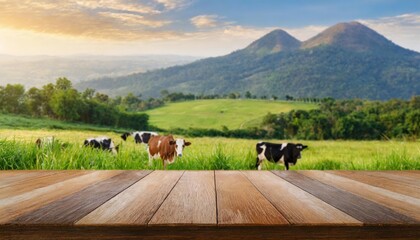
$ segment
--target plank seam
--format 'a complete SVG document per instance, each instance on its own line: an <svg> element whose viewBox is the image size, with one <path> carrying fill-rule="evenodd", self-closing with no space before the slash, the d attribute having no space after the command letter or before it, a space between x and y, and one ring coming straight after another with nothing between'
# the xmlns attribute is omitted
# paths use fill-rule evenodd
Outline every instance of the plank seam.
<svg viewBox="0 0 420 240"><path fill-rule="evenodd" d="M318 180L311 178L297 172L295 172L296 174L304 176L312 180L313 181L320 183L329 187L337 190L346 192L346 193L354 196L359 198L364 201L373 203L381 207L397 214L400 221L404 219L400 219L402 218L406 218L405 221L410 220L408 221L412 223L417 222L416 220L406 215L393 210L393 209L387 207L365 198L338 188L322 182ZM273 174L298 187L304 191L310 194L324 202L329 205L343 212L361 222L362 224L366 226L371 225L371 223L368 223L369 220L364 219L358 215L355 215L349 212L339 208L339 206L335 206L321 198L308 191L302 187L297 184L294 183L288 179L276 174L274 171L271 171Z"/></svg>
<svg viewBox="0 0 420 240"><path fill-rule="evenodd" d="M217 227L219 225L218 216L219 218L218 213L219 212L218 205L217 190L216 182L215 171L216 170L213 170L213 174L214 186L215 197L216 211L216 225Z"/></svg>
<svg viewBox="0 0 420 240"><path fill-rule="evenodd" d="M149 224L152 219L162 206L163 204L167 199L175 187L183 176L185 172L185 170L184 170L181 175L171 189L160 204L159 206L153 214L151 214L151 217L146 221L147 223L146 227L147 226L149 226Z"/></svg>
<svg viewBox="0 0 420 240"><path fill-rule="evenodd" d="M282 211L277 208L273 203L273 202L268 199L265 194L263 194L255 184L241 171L240 171L242 175L246 176L245 177L254 187L263 197L264 195L264 197L280 214L288 223L289 225L293 225L285 216Z"/></svg>
<svg viewBox="0 0 420 240"><path fill-rule="evenodd" d="M369 181L363 181L360 179L352 178L351 176L338 174L339 173L329 172L328 173L338 176L342 177L355 181L383 189L385 189L392 192L420 199L420 198L416 196L412 196L406 193L402 193L402 192L387 188L383 186L380 186ZM395 181L388 178L378 176L367 174L367 176L374 178L375 178L378 180L384 180L392 182L396 182ZM419 189L418 187L413 185L401 183L397 183L400 184L402 186L415 190Z"/></svg>
<svg viewBox="0 0 420 240"><path fill-rule="evenodd" d="M27 178L29 179L25 179L18 181L14 182L8 185L2 186L0 186L0 190L1 189L9 187L13 187L19 185L28 181L33 181L33 179L31 178ZM52 172L54 173L49 173L39 177L40 178L42 178L55 175L61 172Z"/></svg>
<svg viewBox="0 0 420 240"><path fill-rule="evenodd" d="M140 178L136 181L131 184L117 193L111 197L106 201L101 204L91 211L89 212L79 219L77 219L72 223L74 224L81 220L84 217L88 215L112 199L121 193L135 184L154 171L150 170L146 170L147 174L146 174ZM115 177L120 175L124 173L125 171L119 174L114 176Z"/></svg>
<svg viewBox="0 0 420 240"><path fill-rule="evenodd" d="M327 202L310 192L309 192L305 189L300 186L296 185L292 182L276 174L272 171L269 171L275 176L280 178L296 187L318 199L326 204L339 211L355 219L361 223L363 225L365 225L365 222L362 220L357 218L337 207Z"/></svg>

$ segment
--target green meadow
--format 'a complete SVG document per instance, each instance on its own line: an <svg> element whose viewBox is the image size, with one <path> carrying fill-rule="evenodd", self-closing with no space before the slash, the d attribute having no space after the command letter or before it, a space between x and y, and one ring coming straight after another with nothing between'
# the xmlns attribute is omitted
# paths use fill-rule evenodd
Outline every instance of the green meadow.
<svg viewBox="0 0 420 240"><path fill-rule="evenodd" d="M230 129L238 129L257 126L260 124L263 118L268 112L275 113L289 112L294 109L308 110L317 108L317 104L313 104L298 102L274 101L267 100L235 99L216 99L212 100L204 100L188 101L168 104L162 107L146 111L144 112L150 116L149 120L151 125L164 129L179 128L185 129L190 128L222 129L222 125Z"/></svg>
<svg viewBox="0 0 420 240"><path fill-rule="evenodd" d="M148 157L145 145L136 145L131 137L124 143L117 133L110 131L70 130L45 129L41 130L24 130L0 129L0 169L4 170L9 169L162 169L161 161L155 159L152 165L148 166ZM420 142L408 141L294 141L288 140L288 142L301 142L309 146L309 149L302 151L302 157L295 166L291 166L291 170L311 169L326 170L420 170ZM255 161L256 157L255 144L259 141L253 140L218 138L186 138L192 142L191 146L185 148L183 157L176 160L174 164L168 166L169 170L179 169L192 170L239 170L250 170L255 169ZM108 152L82 147L83 139L102 135L106 135L112 138L116 144L120 144L120 152L116 155ZM37 137L55 136L59 143L40 148L36 147L35 142ZM262 168L267 170L276 169L283 169L285 167L265 162ZM269 140L273 142L286 142L282 140ZM60 143L68 143L67 147L62 147Z"/></svg>

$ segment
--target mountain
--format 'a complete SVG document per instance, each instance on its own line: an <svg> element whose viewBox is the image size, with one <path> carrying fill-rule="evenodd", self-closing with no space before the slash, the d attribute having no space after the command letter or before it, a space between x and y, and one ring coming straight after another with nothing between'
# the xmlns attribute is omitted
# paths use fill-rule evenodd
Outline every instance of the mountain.
<svg viewBox="0 0 420 240"><path fill-rule="evenodd" d="M29 87L36 86L38 87L53 82L60 77L66 77L75 83L81 81L95 79L106 76L111 77L123 76L134 73L144 72L150 70L156 69L189 63L198 59L197 57L175 56L176 55L162 56L153 56L147 55L141 56L97 56L93 55L59 56L20 56L0 55L0 76L1 85L18 83Z"/></svg>
<svg viewBox="0 0 420 240"><path fill-rule="evenodd" d="M279 52L284 51L292 51L300 48L301 42L286 32L282 30L278 29L271 32L264 36L258 40L250 44L246 49L249 53L253 53L261 56L265 55Z"/></svg>
<svg viewBox="0 0 420 240"><path fill-rule="evenodd" d="M247 47L224 56L204 59L185 65L121 77L110 77L84 82L76 85L80 89L91 88L113 95L124 95L130 92L141 94L145 97L158 97L161 90L165 89L171 92L179 92L201 94L226 94L232 92L237 92L243 94L248 91L258 96L264 95L269 97L273 95L283 98L287 95L298 97L319 97L378 99L402 98L407 99L414 95L420 95L420 53L401 48L373 30L357 22L340 23L329 28L307 41L300 42L282 30L275 30L252 43Z"/></svg>
<svg viewBox="0 0 420 240"><path fill-rule="evenodd" d="M366 51L380 51L389 50L398 51L399 47L384 37L373 30L357 22L352 22L348 23L340 23L327 29L314 37L304 42L301 48L313 48L318 46L327 45L334 46L345 49L363 52Z"/></svg>

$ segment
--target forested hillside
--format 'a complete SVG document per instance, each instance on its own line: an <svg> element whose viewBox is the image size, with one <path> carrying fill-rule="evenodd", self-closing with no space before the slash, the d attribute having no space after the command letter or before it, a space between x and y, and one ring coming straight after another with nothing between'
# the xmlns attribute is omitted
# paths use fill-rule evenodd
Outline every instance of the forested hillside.
<svg viewBox="0 0 420 240"><path fill-rule="evenodd" d="M110 77L82 83L76 85L78 89L93 88L111 95L122 95L132 91L135 95L141 94L145 97L157 97L162 90L198 94L224 94L235 92L242 94L248 91L257 96L276 96L283 98L287 95L297 97L314 97L318 98L331 97L338 99L360 98L381 100L395 98L408 99L412 96L420 94L420 54L400 47L391 42L381 35L361 24L355 22L338 24L328 29L316 36L304 42L300 42L280 29L272 32L251 44L246 48L221 57L203 59L190 64L116 78Z"/></svg>

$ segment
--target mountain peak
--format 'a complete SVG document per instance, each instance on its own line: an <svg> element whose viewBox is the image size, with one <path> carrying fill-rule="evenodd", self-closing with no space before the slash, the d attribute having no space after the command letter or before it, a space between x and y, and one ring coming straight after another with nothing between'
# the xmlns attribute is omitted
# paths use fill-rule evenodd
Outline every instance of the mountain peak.
<svg viewBox="0 0 420 240"><path fill-rule="evenodd" d="M387 48L392 47L393 49L396 45L378 33L362 24L358 22L354 21L353 22L339 23L329 28L312 38L306 41L302 44L302 48L311 48L323 45L329 45L340 46L338 47L359 51L364 51L378 49L386 47Z"/></svg>
<svg viewBox="0 0 420 240"><path fill-rule="evenodd" d="M280 52L281 51L289 51L297 49L300 47L301 42L283 30L279 29L272 31L261 38L255 41L248 46L245 50L252 53L259 55L263 55Z"/></svg>

